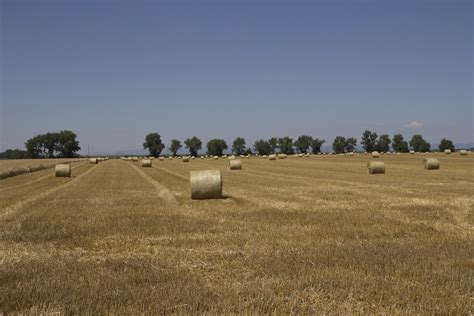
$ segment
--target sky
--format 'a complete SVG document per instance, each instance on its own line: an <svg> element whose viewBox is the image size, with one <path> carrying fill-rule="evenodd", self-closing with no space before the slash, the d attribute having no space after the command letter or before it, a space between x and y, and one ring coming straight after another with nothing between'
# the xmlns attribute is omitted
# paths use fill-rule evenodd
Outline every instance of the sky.
<svg viewBox="0 0 474 316"><path fill-rule="evenodd" d="M224 138L229 145L238 136L246 138L248 147L257 139L286 136L295 137L305 134L324 139L330 144L337 135L359 138L366 129L382 134L402 133L406 139L419 132L432 144L446 137L458 143L474 143L473 83L473 2L469 0L422 0L242 1L60 0L0 0L1 35L0 134L0 151L10 148L23 148L27 139L38 134L67 129L77 133L83 154L89 145L90 152L113 152L122 150L141 149L146 133L158 132L167 146L173 137L182 141L196 135L205 143L211 138Z"/></svg>

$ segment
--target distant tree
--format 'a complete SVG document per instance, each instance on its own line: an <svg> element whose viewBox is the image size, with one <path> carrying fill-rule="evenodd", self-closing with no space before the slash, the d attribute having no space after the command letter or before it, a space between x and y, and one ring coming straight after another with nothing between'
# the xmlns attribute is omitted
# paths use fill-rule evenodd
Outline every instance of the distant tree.
<svg viewBox="0 0 474 316"><path fill-rule="evenodd" d="M442 152L447 149L454 151L455 149L455 147L452 141L447 139L443 138L440 143L439 146L439 151Z"/></svg>
<svg viewBox="0 0 474 316"><path fill-rule="evenodd" d="M81 148L79 145L79 141L76 140L77 135L73 132L68 130L64 130L57 133L57 144L56 148L58 152L58 157L69 158L77 157L77 153Z"/></svg>
<svg viewBox="0 0 474 316"><path fill-rule="evenodd" d="M316 154L321 152L321 147L325 142L325 140L323 139L321 140L317 138L314 138L312 141L311 148L312 146L312 151L315 155Z"/></svg>
<svg viewBox="0 0 474 316"><path fill-rule="evenodd" d="M357 145L357 139L353 137L351 137L346 139L345 150L347 152L353 152L355 149Z"/></svg>
<svg viewBox="0 0 474 316"><path fill-rule="evenodd" d="M363 132L361 144L366 152L372 152L376 149L376 145L377 135L375 132L373 134L371 131L367 130Z"/></svg>
<svg viewBox="0 0 474 316"><path fill-rule="evenodd" d="M273 137L269 139L268 142L270 145L272 149L272 153L275 153L277 148L279 147L278 139L274 137Z"/></svg>
<svg viewBox="0 0 474 316"><path fill-rule="evenodd" d="M227 143L226 144L225 140L219 139L211 139L207 144L207 146L208 154L212 156L222 156L223 152L228 148Z"/></svg>
<svg viewBox="0 0 474 316"><path fill-rule="evenodd" d="M260 155L268 155L272 153L273 151L273 149L269 142L265 140L261 139L256 141L255 140L254 147L255 151Z"/></svg>
<svg viewBox="0 0 474 316"><path fill-rule="evenodd" d="M166 146L162 143L161 136L157 133L149 133L145 138L145 143L144 141L143 146L144 148L149 150L150 155L154 157L159 157L160 154L165 147Z"/></svg>
<svg viewBox="0 0 474 316"><path fill-rule="evenodd" d="M294 145L296 148L298 152L303 153L307 153L307 152L312 145L313 141L313 139L311 136L307 135L300 135L294 143Z"/></svg>
<svg viewBox="0 0 474 316"><path fill-rule="evenodd" d="M377 141L376 148L377 151L382 152L388 152L390 149L391 140L389 135L387 134L382 134L384 135L380 135Z"/></svg>
<svg viewBox="0 0 474 316"><path fill-rule="evenodd" d="M423 138L420 134L415 134L410 141L410 145L415 152L429 152L430 150L430 144L426 141Z"/></svg>
<svg viewBox="0 0 474 316"><path fill-rule="evenodd" d="M233 146L232 149L233 153L237 155L243 155L246 149L246 144L245 139L241 137L237 137L233 142Z"/></svg>
<svg viewBox="0 0 474 316"><path fill-rule="evenodd" d="M43 147L46 151L45 152L48 158L54 158L55 156L55 152L57 148L59 142L58 137L58 133L51 133L49 132L41 136L43 145Z"/></svg>
<svg viewBox="0 0 474 316"><path fill-rule="evenodd" d="M202 145L202 141L198 138L195 136L191 137L193 138L187 139L185 141L185 147L189 149L191 157L192 156L196 156L198 155L198 151L200 150Z"/></svg>
<svg viewBox="0 0 474 316"><path fill-rule="evenodd" d="M43 135L38 135L28 139L25 143L26 150L27 152L29 157L34 158L39 158L43 156L44 155L43 146L44 141L43 140Z"/></svg>
<svg viewBox="0 0 474 316"><path fill-rule="evenodd" d="M27 152L23 150L17 149L7 149L6 151L2 152L0 152L0 159L21 159L30 158Z"/></svg>
<svg viewBox="0 0 474 316"><path fill-rule="evenodd" d="M281 138L279 138L278 141L280 152L284 154L293 154L294 152L293 143L293 139L287 136Z"/></svg>
<svg viewBox="0 0 474 316"><path fill-rule="evenodd" d="M252 154L252 150L250 148L246 148L243 154L246 155L251 155Z"/></svg>
<svg viewBox="0 0 474 316"><path fill-rule="evenodd" d="M333 151L336 153L342 153L345 151L346 147L346 141L345 137L339 136L338 136L334 139L333 143L332 148L333 146Z"/></svg>
<svg viewBox="0 0 474 316"><path fill-rule="evenodd" d="M176 139L172 139L174 140L171 140L170 147L168 148L172 154L172 156L176 156L177 153L182 146L181 141Z"/></svg>
<svg viewBox="0 0 474 316"><path fill-rule="evenodd" d="M395 134L393 138L392 147L395 152L400 152L404 153L409 152L409 149L408 142L404 140L404 137L400 134Z"/></svg>

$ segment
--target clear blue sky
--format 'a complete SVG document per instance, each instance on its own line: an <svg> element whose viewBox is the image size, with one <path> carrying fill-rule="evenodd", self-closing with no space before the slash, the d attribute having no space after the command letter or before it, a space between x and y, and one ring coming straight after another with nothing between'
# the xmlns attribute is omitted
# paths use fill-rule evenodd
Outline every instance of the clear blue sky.
<svg viewBox="0 0 474 316"><path fill-rule="evenodd" d="M1 0L1 150L23 146L25 140L39 133L69 129L77 132L82 148L106 152L141 148L145 134L158 131L168 147L171 138L183 140L194 135L206 142L212 138L225 138L229 143L240 135L251 145L255 139L306 134L326 139L330 144L336 135L359 137L365 129L392 134L400 132L407 138L419 132L430 142L437 143L443 136L458 142L473 142L473 2L468 0L326 1L116 1L112 0L54 1Z"/></svg>

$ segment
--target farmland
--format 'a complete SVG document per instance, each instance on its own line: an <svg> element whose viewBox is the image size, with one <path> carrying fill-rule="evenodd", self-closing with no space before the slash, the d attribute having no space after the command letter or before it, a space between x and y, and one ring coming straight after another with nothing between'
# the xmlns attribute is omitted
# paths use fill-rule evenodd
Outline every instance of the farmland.
<svg viewBox="0 0 474 316"><path fill-rule="evenodd" d="M273 161L256 157L242 160L242 170L229 170L228 160L196 159L187 163L177 160L153 161L152 168L141 168L140 163L113 159L94 165L83 162L72 163L72 178L55 178L51 168L0 180L0 312L122 313L294 313L439 313L468 314L471 310L473 257L474 199L474 157L438 154L382 155L386 174L367 174L366 162L373 160L369 155L292 157ZM195 201L190 199L189 171L207 169L223 170L224 199ZM423 170L422 158L434 156L440 160L440 170Z"/></svg>

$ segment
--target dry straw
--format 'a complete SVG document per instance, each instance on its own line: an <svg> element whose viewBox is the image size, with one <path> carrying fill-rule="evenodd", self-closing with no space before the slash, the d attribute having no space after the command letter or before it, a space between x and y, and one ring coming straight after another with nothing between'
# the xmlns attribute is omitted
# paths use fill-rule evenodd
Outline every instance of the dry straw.
<svg viewBox="0 0 474 316"><path fill-rule="evenodd" d="M215 160L218 160L220 158L217 156L213 156L214 161Z"/></svg>
<svg viewBox="0 0 474 316"><path fill-rule="evenodd" d="M202 170L198 171L191 171L190 174L191 198L195 200L196 199L215 199L222 198L222 176L220 170Z"/></svg>
<svg viewBox="0 0 474 316"><path fill-rule="evenodd" d="M410 150L409 153L411 154L415 154L415 151L414 150Z"/></svg>
<svg viewBox="0 0 474 316"><path fill-rule="evenodd" d="M164 161L166 159L163 157L159 157L159 161Z"/></svg>
<svg viewBox="0 0 474 316"><path fill-rule="evenodd" d="M183 157L182 160L182 162L189 162L190 160L190 158L188 157Z"/></svg>
<svg viewBox="0 0 474 316"><path fill-rule="evenodd" d="M150 159L145 159L141 161L141 166L144 167L151 167L152 165L152 160Z"/></svg>
<svg viewBox="0 0 474 316"><path fill-rule="evenodd" d="M445 149L444 152L446 154L451 154L451 150L449 149Z"/></svg>
<svg viewBox="0 0 474 316"><path fill-rule="evenodd" d="M460 150L459 152L461 156L466 156L468 154L467 150Z"/></svg>
<svg viewBox="0 0 474 316"><path fill-rule="evenodd" d="M383 162L379 161L372 161L367 164L368 172L370 174L384 174L385 172L385 167Z"/></svg>
<svg viewBox="0 0 474 316"><path fill-rule="evenodd" d="M424 168L427 170L435 170L439 169L440 165L439 164L439 160L435 158L424 158L423 161Z"/></svg>
<svg viewBox="0 0 474 316"><path fill-rule="evenodd" d="M271 154L270 156L269 154L269 160L276 160L276 155L275 154Z"/></svg>
<svg viewBox="0 0 474 316"><path fill-rule="evenodd" d="M280 159L286 159L287 157L287 155L285 154L279 154L278 157Z"/></svg>
<svg viewBox="0 0 474 316"><path fill-rule="evenodd" d="M373 151L372 154L372 158L380 158L380 153L376 151Z"/></svg>
<svg viewBox="0 0 474 316"><path fill-rule="evenodd" d="M238 170L242 169L242 164L241 160L235 159L231 159L233 160L229 160L230 170Z"/></svg>
<svg viewBox="0 0 474 316"><path fill-rule="evenodd" d="M96 158L90 158L89 161L90 164L96 164L100 161Z"/></svg>
<svg viewBox="0 0 474 316"><path fill-rule="evenodd" d="M70 177L71 175L71 166L68 164L57 164L55 167L55 176L58 177Z"/></svg>

